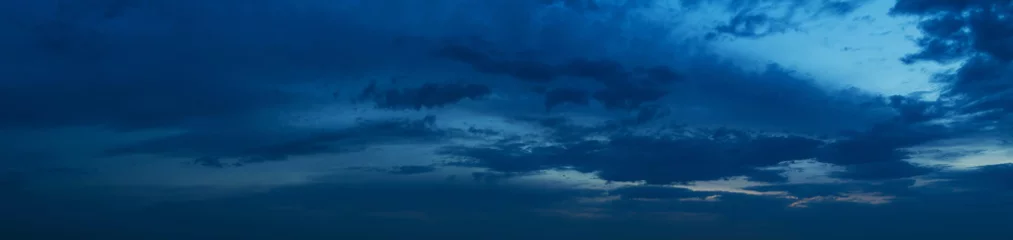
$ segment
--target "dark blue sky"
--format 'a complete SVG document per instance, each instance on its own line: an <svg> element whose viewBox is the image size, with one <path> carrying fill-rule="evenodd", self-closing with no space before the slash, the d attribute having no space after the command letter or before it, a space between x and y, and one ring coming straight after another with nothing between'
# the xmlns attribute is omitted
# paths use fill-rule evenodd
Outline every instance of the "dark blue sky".
<svg viewBox="0 0 1013 240"><path fill-rule="evenodd" d="M0 0L0 211L0 239L927 239L1013 239L1013 127L1013 3L1007 0L260 0Z"/></svg>

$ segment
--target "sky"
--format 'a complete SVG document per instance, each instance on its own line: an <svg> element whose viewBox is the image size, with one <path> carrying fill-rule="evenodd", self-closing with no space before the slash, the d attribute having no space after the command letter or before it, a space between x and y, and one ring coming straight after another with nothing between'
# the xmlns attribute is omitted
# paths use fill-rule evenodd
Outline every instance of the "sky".
<svg viewBox="0 0 1013 240"><path fill-rule="evenodd" d="M0 229L1 239L796 239L1013 239L1013 65L1013 2L1000 0L217 0L17 0L0 2Z"/></svg>

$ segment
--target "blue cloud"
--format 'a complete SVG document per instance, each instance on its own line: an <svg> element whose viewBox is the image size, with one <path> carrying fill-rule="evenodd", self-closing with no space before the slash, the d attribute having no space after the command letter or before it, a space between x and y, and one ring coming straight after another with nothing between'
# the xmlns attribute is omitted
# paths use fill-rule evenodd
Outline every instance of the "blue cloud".
<svg viewBox="0 0 1013 240"><path fill-rule="evenodd" d="M467 99L477 100L492 93L488 86L480 84L446 83L427 83L416 88L396 89L392 89L378 92L376 88L376 81L370 83L360 94L357 100L370 100L376 103L376 108L395 109L412 109L419 110L425 108L434 108L441 107L462 101Z"/></svg>
<svg viewBox="0 0 1013 240"><path fill-rule="evenodd" d="M455 135L465 136L470 134L463 131L449 131L440 129L435 126L436 117L429 116L419 119L402 119L360 120L354 126L330 130L317 130L297 132L266 131L258 128L228 128L220 125L213 129L198 129L187 132L143 141L106 150L104 156L120 156L136 154L153 154L171 157L185 157L194 158L194 164L212 167L238 166L251 163L286 160L290 157L326 153L339 153L360 151L378 144L413 142L436 142L443 141ZM233 162L227 165L221 161Z"/></svg>
<svg viewBox="0 0 1013 240"><path fill-rule="evenodd" d="M862 237L941 239L991 239L1009 235L1004 226L1013 219L1009 163L963 169L919 165L915 148L957 139L1005 138L1010 108L1010 7L1003 1L897 1L891 13L919 17L920 49L900 61L964 62L958 70L937 75L942 97L891 96L830 84L778 63L748 67L750 61L698 39L700 30L756 39L804 27L798 19L830 19L852 14L869 1L769 0L627 1L545 0L237 1L40 0L0 2L0 44L0 193L9 204L0 205L0 239L89 237L109 239L444 238L512 239L527 238L852 239ZM717 23L692 23L683 13L716 7ZM828 165L827 169L793 169L800 160ZM312 155L334 161L300 161ZM948 159L975 152L954 150ZM180 159L198 167L179 166Z"/></svg>
<svg viewBox="0 0 1013 240"><path fill-rule="evenodd" d="M442 153L455 158L464 158L451 165L478 166L498 171L520 173L544 170L570 168L583 172L594 173L602 179L610 181L644 181L650 184L686 183L692 181L717 180L740 176L756 176L760 179L782 181L759 168L776 165L780 162L813 158L823 142L817 139L795 136L768 136L727 129L705 130L693 130L664 136L642 136L618 130L602 132L594 128L577 130L571 127L556 129L563 132L555 146L533 146L521 138L511 141L503 141L484 146L461 146L445 148ZM591 135L603 135L610 137L605 141L588 139Z"/></svg>
<svg viewBox="0 0 1013 240"><path fill-rule="evenodd" d="M925 16L918 26L925 35L917 41L922 51L906 56L903 60L909 63L921 61L949 62L964 61L956 72L939 75L939 80L945 84L945 94L961 107L961 113L979 115L979 119L987 122L1001 119L1008 115L1010 74L1010 61L1013 61L1013 50L1007 42L1013 37L1013 26L1007 16L1013 10L1006 1L898 1L891 12L898 15Z"/></svg>

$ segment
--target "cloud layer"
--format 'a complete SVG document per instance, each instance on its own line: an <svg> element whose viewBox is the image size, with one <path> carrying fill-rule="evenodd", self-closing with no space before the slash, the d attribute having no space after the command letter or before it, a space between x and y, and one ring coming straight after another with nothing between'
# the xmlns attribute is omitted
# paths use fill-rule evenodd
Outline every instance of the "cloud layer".
<svg viewBox="0 0 1013 240"><path fill-rule="evenodd" d="M997 239L1012 235L1002 227L1013 215L1009 164L979 164L965 169L920 163L921 148L944 145L959 160L985 153L946 145L959 140L982 144L1009 138L1011 68L1011 7L1007 1L897 1L890 14L918 17L920 50L896 61L959 63L959 69L937 74L941 98L931 99L919 93L895 97L827 81L776 63L756 64L717 46L718 41L754 41L789 32L805 32L805 21L849 19L870 1L780 0L727 0L681 1L644 0L338 1L225 0L221 1L51 0L0 3L0 29L5 35L0 44L0 190L13 204L0 204L0 237L39 239L79 236L113 239L324 238L540 238L853 239L858 236ZM708 22L689 17L710 14L722 21Z"/></svg>

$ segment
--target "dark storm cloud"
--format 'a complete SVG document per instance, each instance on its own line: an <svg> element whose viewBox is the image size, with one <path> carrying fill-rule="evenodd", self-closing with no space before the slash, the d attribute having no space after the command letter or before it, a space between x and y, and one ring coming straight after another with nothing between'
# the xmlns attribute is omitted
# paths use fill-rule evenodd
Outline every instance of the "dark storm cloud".
<svg viewBox="0 0 1013 240"><path fill-rule="evenodd" d="M903 107L896 107L909 125L894 131L892 139L884 142L896 143L893 150L878 147L883 145L861 147L866 159L907 158L911 153L896 147L911 146L963 133L973 133L994 125L996 121L1008 117L1010 112L1010 92L1013 81L1011 63L1013 59L1013 45L1008 44L1013 38L1013 24L1007 16L1013 13L1013 6L1007 1L917 1L899 0L890 12L897 15L913 15L922 17L919 27L923 35L916 43L922 48L919 52L908 55L902 60L908 63L920 61L933 61L943 63L965 60L956 72L939 74L936 79L943 84L944 101L952 102L953 108L948 109L935 107L935 113L925 114L934 107L908 104ZM858 174L867 179L878 175L893 176L915 175L927 171L926 168L898 162L878 162L871 164L862 164L863 171L874 174ZM946 110L959 114L973 114L969 121L959 121L950 125L953 130L925 123L933 119L942 119ZM980 174L984 179L995 169L1001 169L1001 166L991 166L963 174L970 175Z"/></svg>
<svg viewBox="0 0 1013 240"><path fill-rule="evenodd" d="M957 126L949 126L933 122L946 116L945 111L937 102L928 102L900 96L893 96L887 99L887 104L898 114L893 118L872 126L867 129L848 133L823 148L818 161L844 166L846 171L835 174L836 177L848 179L871 180L877 180L901 178L921 175L933 172L933 168L918 166L906 162L914 153L910 148L935 141L960 136L966 128Z"/></svg>
<svg viewBox="0 0 1013 240"><path fill-rule="evenodd" d="M4 8L5 23L0 26L5 33L0 71L0 107L6 109L0 127L88 125L98 125L127 129L170 127L218 118L251 118L257 113L280 108L293 108L292 103L305 101L307 94L291 90L321 74L351 66L353 61L370 62L368 56L382 53L383 41L376 41L375 36L350 33L352 27L334 22L339 14L328 16L309 12L290 4L262 1L252 5L249 11L232 11L227 7L234 2L202 3L198 1L145 2L139 1L104 1L91 4L74 4L70 1L6 2ZM350 44L320 44L326 42L345 42ZM275 14L271 12L287 12L292 14ZM14 11L28 8L32 11Z"/></svg>
<svg viewBox="0 0 1013 240"><path fill-rule="evenodd" d="M195 158L194 164L210 167L223 167L269 161L283 161L291 157L327 153L340 153L362 150L378 144L406 142L414 143L436 141L449 137L456 133L464 135L464 131L449 131L435 127L436 117L429 116L419 119L406 119L362 120L352 127L329 130L274 132L256 128L231 128L220 126L210 129L199 129L188 132L147 140L107 150L106 156L118 156L140 154L152 154L171 157L186 157Z"/></svg>
<svg viewBox="0 0 1013 240"><path fill-rule="evenodd" d="M479 159L472 163L499 171L521 172L570 167L586 172L597 171L604 179L620 181L680 182L742 176L765 181L784 181L778 172L755 169L788 160L812 158L845 166L885 162L874 166L901 166L893 163L908 158L901 149L941 138L908 125L924 122L928 115L916 103L893 100L883 103L861 91L829 91L781 66L773 65L756 74L709 56L687 56L687 65L676 68L652 57L669 54L665 44L641 43L647 55L633 50L612 55L600 51L633 38L654 39L653 23L635 22L639 28L618 31L627 21L605 21L603 27L585 28L589 19L563 12L549 25L534 24L535 10L525 3L490 2L490 8L503 8L492 17L477 13L459 13L462 19L492 18L509 22L512 30L465 26L460 19L442 21L446 26L436 24L407 26L403 23L428 18L399 11L418 6L410 1L362 3L353 7L314 1L311 6L334 10L318 12L280 1L262 1L242 11L228 11L239 1L202 5L197 0L174 3L146 3L115 11L112 18L101 18L85 24L66 17L54 19L56 30L18 29L26 36L5 40L26 46L3 59L11 64L2 72L20 80L6 83L1 103L13 110L15 118L3 118L13 125L111 125L123 128L184 127L184 134L153 139L109 151L111 155L150 154L192 157L195 164L219 168L230 164L222 159L237 158L244 163L283 160L290 156L352 151L397 137L406 140L425 140L440 134L389 131L385 129L323 131L279 130L268 119L283 110L298 109L329 93L319 92L310 79L377 65L397 65L392 62L432 61L434 57L459 62L476 72L508 77L523 85L546 86L544 107L549 110L561 104L589 105L592 100L607 109L628 110L637 115L623 120L633 125L669 117L692 124L725 125L748 128L803 130L804 134L833 132L854 127L861 133L823 147L823 142L800 136L778 137L749 132L750 137L696 136L645 136L611 132L608 144L579 139L626 126L607 126L594 131L558 129L556 137L572 138L561 147L541 147L538 154L521 154L519 142L502 143L501 152L457 149L457 155ZM426 83L416 87L383 88L371 83L358 95L386 109L422 109L448 106L466 99L478 99L495 91L486 79L472 83ZM115 18L127 18L154 13L157 19L140 18L129 27L146 27L150 32L124 31ZM354 13L369 10L404 14L403 18L391 19ZM868 130L867 126L898 113L900 123ZM33 46L32 38L51 39L63 47ZM63 71L38 70L50 59L66 59L55 66ZM450 2L435 2L427 6L436 9L456 5ZM736 3L743 8L757 7L758 1ZM626 162L617 162L617 156L642 156ZM86 81L62 81L68 77L93 77ZM523 160L495 160L503 153ZM469 36L472 42L454 42L461 36ZM14 15L28 21L40 16ZM575 41L597 35L598 41ZM85 57L93 66L78 66ZM853 171L879 168L854 166ZM870 147L871 151L856 151L854 147ZM856 156L860 152L871 152L870 156ZM552 84L568 84L564 89ZM105 8L90 9L102 13Z"/></svg>
<svg viewBox="0 0 1013 240"><path fill-rule="evenodd" d="M509 76L530 83L546 83L566 78L582 78L591 80L603 86L603 89L595 91L591 96L608 109L622 109L631 110L639 107L646 103L656 101L665 96L668 92L662 89L671 83L683 79L681 75L666 66L656 66L645 68L639 66L630 70L614 60L593 60L579 59L571 60L561 64L555 64L525 59L500 59L476 48L458 44L452 44L442 49L438 55L468 64L475 70L484 73ZM573 89L558 89L546 93L546 107L550 108L558 104L566 102L575 103L582 103L587 101L584 93Z"/></svg>
<svg viewBox="0 0 1013 240"><path fill-rule="evenodd" d="M923 15L928 18L921 23L920 27L926 35L918 43L924 48L922 52L910 56L909 60L932 60L943 61L955 58L965 57L972 53L984 53L999 60L1006 62L1013 60L1013 48L1008 43L1013 36L1013 21L1006 17L1013 10L1008 1L1000 0L975 0L941 1L937 0L923 1L899 0L891 11L893 14Z"/></svg>
<svg viewBox="0 0 1013 240"><path fill-rule="evenodd" d="M390 109L412 109L417 110L442 107L456 103L465 100L477 100L492 93L491 89L487 86L482 84L466 83L426 83L418 87L412 88L393 89L385 90L377 90L376 81L373 81L362 90L357 100L369 100L374 102L377 108Z"/></svg>
<svg viewBox="0 0 1013 240"><path fill-rule="evenodd" d="M811 79L799 76L794 71L775 64L769 65L760 72L748 72L726 63L707 62L698 64L688 64L691 70L685 73L688 79L673 89L665 101L672 110L672 115L677 116L688 124L723 125L809 133L814 134L831 134L850 129L863 129L889 118L896 113L877 96L856 89L830 90L820 87Z"/></svg>
<svg viewBox="0 0 1013 240"><path fill-rule="evenodd" d="M573 59L560 64L556 64L528 59L501 59L477 47L468 46L461 44L450 44L440 50L436 55L467 64L477 71L485 73L510 76L520 80L538 83L554 81L566 77L586 78L610 86L624 86L639 82L669 83L682 79L679 74L665 66L654 66L646 68L638 67L631 70L614 60L599 60ZM502 52L500 49L493 52Z"/></svg>
<svg viewBox="0 0 1013 240"><path fill-rule="evenodd" d="M904 62L933 61L946 63L967 59L956 72L939 76L939 80L944 84L946 96L954 98L962 113L979 114L979 120L990 121L999 120L1009 115L1011 103L1010 93L1013 88L1013 72L1010 65L1013 60L1013 45L1008 43L1013 40L1013 21L1008 16L1013 13L1013 6L1008 1L998 0L964 1L919 1L899 0L890 12L900 15L912 15L924 17L919 26L924 36L916 41L922 50L904 58Z"/></svg>
<svg viewBox="0 0 1013 240"><path fill-rule="evenodd" d="M569 104L580 105L585 106L589 104L590 98L589 94L583 90L567 88L555 88L557 89L552 89L545 92L545 105L546 111L550 111L553 107L564 104Z"/></svg>
<svg viewBox="0 0 1013 240"><path fill-rule="evenodd" d="M3 95L19 117L11 121L46 125L49 120L71 125L97 124L140 128L155 127L182 128L182 134L146 140L109 151L109 155L148 154L194 158L193 164L221 168L239 163L285 160L289 157L321 153L353 151L397 137L404 141L429 139L427 134L416 135L412 131L392 133L381 128L312 132L280 126L272 121L282 111L311 105L316 98L334 100L306 79L331 76L334 71L348 71L410 59L402 57L416 51L421 61L431 61L432 54L464 63L475 71L519 79L522 84L553 84L561 80L582 79L587 101L573 92L546 91L546 108L562 103L582 103L593 99L610 109L635 110L631 123L642 123L666 116L676 116L698 122L712 122L711 116L721 119L743 119L777 127L794 126L795 121L832 129L868 120L851 118L873 116L849 102L866 98L828 92L814 86L810 80L791 77L789 71L774 65L761 74L748 73L731 64L717 63L710 57L702 57L692 71L676 70L659 62L630 63L627 56L602 56L596 51L619 41L620 34L607 34L598 41L571 41L564 47L555 47L553 40L570 40L589 33L577 27L555 28L553 36L541 36L530 46L503 45L504 37L489 28L472 29L456 25L446 27L492 43L484 45L449 44L433 24L434 34L397 39L393 36L420 35L399 24L423 17L409 14L402 19L378 19L353 12L367 12L335 5L333 14L315 12L279 1L261 1L244 11L228 12L234 2L219 2L205 7L195 0L171 3L145 3L122 11L121 18L138 17L131 14L154 14L160 18L133 21L131 27L147 27L151 32L124 31L115 20L104 19L91 26L60 18L61 23L80 28L110 28L96 36L70 36L71 38L98 37L97 45L76 46L74 50L94 50L100 54L90 69L67 63L66 69L89 72L70 76L87 76L90 71L103 74L94 81L62 81L57 71L35 71L37 64L57 53L36 54L32 51L57 51L26 48L11 56L27 58L9 69L22 80L11 83L12 94ZM384 108L433 108L487 95L494 90L484 83L426 85L387 90L371 84L359 94ZM753 169L753 163L742 166L713 166L699 176L673 179L680 180L747 175L756 179L779 180L778 174ZM682 147L690 153L665 152L693 158L714 155L719 143L701 143L705 148ZM514 9L524 4L505 6L496 18L531 18L532 9ZM643 179L635 175L648 166L632 166L607 172L614 179ZM395 6L411 6L410 1L385 4L362 3L362 8L400 13ZM611 154L620 154L626 147L646 152L653 149L636 147L637 141L669 141L636 137ZM536 47L546 58L514 56L527 47ZM581 24L582 18L565 18L556 25ZM83 53L60 50L63 58L84 57ZM624 164L603 160L585 168L601 168L602 164L620 166ZM653 36L651 31L630 31L633 36ZM677 164L681 171L691 172L692 164ZM453 4L438 1L430 7L437 8ZM663 97L673 97L672 110ZM650 176L659 181L673 181L666 177ZM702 115L691 112L701 108L708 112ZM426 39L441 39L437 43L429 45ZM49 86L67 93L44 90ZM396 44L388 43L394 39L405 40ZM603 33L620 33L606 28ZM218 15L230 17L213 21ZM533 34L521 32L517 38ZM571 135L587 135L583 130ZM50 81L31 81L36 78Z"/></svg>
<svg viewBox="0 0 1013 240"><path fill-rule="evenodd" d="M752 73L709 53L706 46L671 41L672 29L624 14L651 1L469 1L390 0L384 1L179 0L170 1L81 1L51 19L43 1L8 1L0 4L1 29L13 31L2 40L0 67L0 84L0 106L13 116L0 118L3 127L101 125L123 129L162 128L179 132L110 149L109 156L152 155L192 159L194 164L217 168L324 153L341 153L389 143L443 143L450 138L497 135L503 139L495 143L448 147L440 153L459 159L451 164L486 168L462 177L475 181L399 182L394 177L381 180L390 184L288 183L268 191L247 192L220 198L205 192L200 200L187 199L135 208L140 201L100 195L102 190L59 183L53 196L37 195L47 189L26 185L39 176L29 173L10 181L0 174L0 188L6 204L0 204L0 238L205 239L433 239L671 239L854 239L870 237L928 239L1006 239L1013 212L1009 188L1009 168L1001 164L953 174L909 165L906 148L960 135L965 128L935 122L950 115L945 105L896 97L885 99L857 90L833 91L776 64ZM511 101L516 98L504 85L545 88L532 108L516 111L535 115L528 120L549 135L550 143L497 130L437 128L436 118L377 119L342 128L314 122L310 128L285 125L287 113L335 101L314 79L331 82L418 68L462 76L474 71L489 75L465 84L435 83L447 77L394 87L373 85L361 91L383 109L424 109L444 107L494 93ZM836 177L872 181L822 185L775 185L750 189L788 192L802 199L643 186L606 191L511 186L508 179L552 169L577 170L610 181L642 181L652 184L677 183L742 176L767 183L785 183L783 172L764 168L800 158L843 165ZM826 5L823 12L843 15L856 9L846 1L726 0L730 12L776 20L780 18L751 11L770 2ZM563 103L632 110L607 113L605 125L579 126L562 117L545 116L543 107L556 113L569 110ZM1002 82L972 83L965 77L949 91L970 96L997 96L992 86L1004 86ZM942 183L928 184L932 192L918 192L908 177L929 173L970 191L955 193ZM398 176L438 171L439 165L406 165L389 168L360 168ZM883 205L835 200L853 192L898 197ZM962 72L966 76L986 76L1005 66L1001 57L989 57L989 62ZM743 33L763 31L763 23L740 18ZM460 36L488 40L489 44L447 44ZM792 202L818 197L809 209L786 209ZM166 189L145 187L149 198L166 201ZM492 116L517 118L508 108L485 108ZM973 46L1005 56L991 39ZM981 110L1002 107L1003 101L976 101ZM948 7L942 0L924 2ZM670 120L690 127L671 127Z"/></svg>
<svg viewBox="0 0 1013 240"><path fill-rule="evenodd" d="M742 71L716 76L736 66L692 66L710 73L693 73L700 81L685 89L667 89L688 77L686 71L676 71L660 62L627 64L628 56L603 56L598 50L627 40L617 27L622 21L606 21L606 28L587 28L587 18L558 12L559 18L547 25L525 20L535 15L533 5L514 1L490 2L489 8L498 8L495 15L482 14L483 8L456 16L465 19L494 19L518 25L513 31L465 26L468 21L433 18L401 11L415 5L412 1L347 3L309 2L306 8L278 1L258 2L241 11L229 11L230 1L204 5L203 1L174 1L170 2L134 2L125 8L114 7L116 17L85 20L71 17L51 19L38 15L13 14L20 37L5 40L25 46L4 57L10 78L23 79L5 84L2 104L13 110L16 117L0 120L19 125L113 125L119 127L175 127L209 121L246 121L276 114L279 109L299 108L307 102L331 93L314 93L318 86L298 84L327 77L338 71L354 72L407 59L414 53L433 53L467 63L478 72L511 76L531 82L545 82L560 78L580 78L592 80L584 91L595 100L612 109L631 109L675 95L685 101L676 104L688 108L701 103L718 102L713 107L725 107L732 104L809 105L802 108L855 115L839 109L828 110L821 102L838 97L826 93L784 94L788 98L749 99L791 90L767 86L768 81L754 81ZM452 102L455 97L422 98L423 92L443 93L457 88L408 89L384 93L385 105L394 108L426 108ZM96 57L72 51L57 54L33 45L32 37L54 38L84 44L71 49L96 52ZM446 39L464 35L488 39L492 47L444 44ZM34 22L57 22L59 36L48 36L29 26ZM662 40L644 43L644 50L654 55L664 55ZM104 4L76 6L79 12L106 12ZM634 29L625 34L654 40L655 31ZM54 59L87 58L94 66L84 67L73 64L82 61L48 61ZM457 5L448 1L425 4L437 11ZM356 13L383 12L402 17L392 19ZM782 79L790 89L808 85L803 81ZM545 58L514 56L510 54L532 50ZM756 106L728 106L723 115ZM479 88L465 88L473 90L457 97L482 95ZM64 81L59 79L97 76L87 81ZM593 35L601 35L596 42L579 40ZM745 95L735 92L747 89L762 93ZM842 120L828 114L804 114ZM327 9L335 13L314 12L307 9ZM406 22L433 23L407 27ZM759 121L776 116L764 113ZM714 94L727 89L733 94ZM796 116L786 116L782 119L801 119ZM742 116L721 116L740 120ZM654 23L636 22L650 27ZM805 119L800 122L825 122Z"/></svg>
<svg viewBox="0 0 1013 240"><path fill-rule="evenodd" d="M441 51L442 56L466 63L478 72L506 76L545 90L539 92L545 96L545 107L552 107L564 102L583 104L585 94L607 109L640 110L649 105L660 105L667 108L666 112L690 124L742 125L754 127L811 131L830 133L851 128L863 128L889 117L891 109L874 95L857 90L832 91L820 87L811 79L799 76L791 70L772 63L760 73L746 71L735 65L709 56L690 57L681 70L659 65L654 67L624 66L619 56L614 60L590 60L583 58L553 62L548 59L533 60L529 59L509 60L510 48L497 48L486 45L482 47L459 44L452 44ZM567 86L553 91L541 86L564 80L582 79L591 81L574 84L566 81ZM654 109L641 112L649 119Z"/></svg>
<svg viewBox="0 0 1013 240"><path fill-rule="evenodd" d="M825 150L825 156L820 161L842 165L892 161L906 159L912 153L904 149L944 138L946 129L941 127L922 129L910 126L890 124L884 124L836 141L828 146Z"/></svg>
<svg viewBox="0 0 1013 240"><path fill-rule="evenodd" d="M399 6L412 6L412 1L399 1L386 4L309 2L306 8L277 1L258 2L242 11L229 11L229 6L240 1L229 1L210 4L199 1L150 2L134 1L105 1L92 4L47 5L54 2L39 1L30 5L44 10L31 13L7 14L13 20L3 26L17 34L7 40L12 51L4 57L6 78L20 80L5 84L2 102L16 117L3 118L6 125L109 125L126 128L164 127L223 117L248 118L248 114L293 106L280 104L298 102L308 97L302 92L276 91L294 82L326 75L336 70L349 70L388 60L393 55L404 55L404 46L390 43L395 36L414 35L427 28L406 28L403 22L424 22L418 14L401 14L401 19L385 19L357 14L352 6L400 14ZM592 61L564 63L553 65L522 59L494 57L464 51L450 54L465 59L481 71L512 75L534 81L546 81L557 76L588 76ZM596 98L615 108L627 108L656 99L665 94L652 86L598 78L603 84L621 86L600 91ZM543 48L557 43L551 41L569 41L571 46L560 48L562 52L586 51L596 43L572 44L575 36L586 34L584 30L564 28L553 36L539 36ZM493 4L506 6L496 17L507 19L531 17L533 4L506 1ZM636 73L646 79L665 81L679 78L663 67L638 68L631 64L633 69L620 74ZM451 28L465 35L484 31L486 37L502 34L453 24L442 27L430 26L436 36ZM650 5L650 1L625 1L619 4L603 4L600 10L617 11ZM561 1L567 7L589 7L596 3L583 1ZM517 36L530 38L536 26L523 26ZM568 14L558 25L577 24ZM429 4L435 9L455 5L448 2ZM88 59L89 66L77 65L75 59ZM511 21L519 25L532 24L524 21ZM57 17L46 17L51 12L59 13ZM327 13L307 9L329 9ZM614 41L617 37L610 37L602 42ZM20 5L5 9L23 9ZM362 31L370 27L380 30ZM71 78L78 81L55 80Z"/></svg>
<svg viewBox="0 0 1013 240"><path fill-rule="evenodd" d="M170 126L191 121L228 116L252 114L258 110L288 102L285 93L275 91L265 86L208 81L180 75L184 73L161 73L151 68L147 72L114 77L107 73L102 76L90 76L86 73L74 74L75 80L51 82L41 79L35 82L17 83L6 82L0 93L0 107L8 110L0 122L1 127L44 127L60 125L106 125L114 128L131 129ZM116 77L124 77L123 82L117 82ZM130 70L144 71L136 67ZM185 72L200 70L181 70Z"/></svg>
<svg viewBox="0 0 1013 240"><path fill-rule="evenodd" d="M221 159L214 157L198 157L191 162L192 164L201 166L205 167L216 168L223 168L231 166L235 166L237 164L231 164L223 162Z"/></svg>
<svg viewBox="0 0 1013 240"><path fill-rule="evenodd" d="M636 116L628 121L637 124L641 124L645 123L668 116L672 113L669 108L662 107L655 105L651 105L642 107L637 111Z"/></svg>
<svg viewBox="0 0 1013 240"><path fill-rule="evenodd" d="M644 104L656 101L668 94L668 92L654 87L628 86L624 86L622 87L608 88L598 91L593 94L593 98L597 100L608 109L624 109L629 110L636 109L644 105Z"/></svg>
<svg viewBox="0 0 1013 240"><path fill-rule="evenodd" d="M468 64L475 70L483 73L507 75L522 80L532 82L548 82L553 80L559 76L554 67L546 64L532 61L512 60L503 60L495 59L488 54L473 48L462 45L453 44L443 48L438 51L437 55L443 57Z"/></svg>

